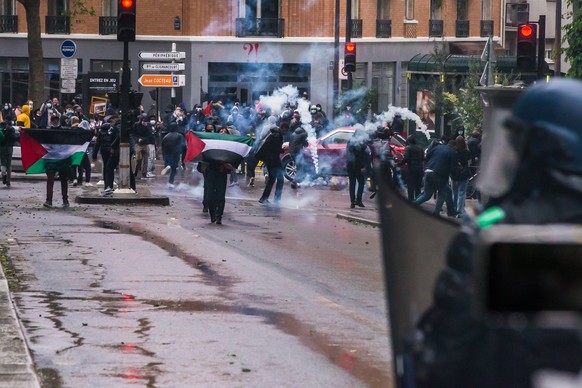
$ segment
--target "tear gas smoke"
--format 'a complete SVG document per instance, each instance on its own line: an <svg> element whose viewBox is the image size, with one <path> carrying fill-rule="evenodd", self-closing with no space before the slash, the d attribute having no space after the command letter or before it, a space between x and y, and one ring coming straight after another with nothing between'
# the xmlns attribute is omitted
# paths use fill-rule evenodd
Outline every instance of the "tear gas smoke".
<svg viewBox="0 0 582 388"><path fill-rule="evenodd" d="M422 132L430 141L430 133L427 129L426 125L422 123L422 121L418 115L406 108L391 106L393 105L389 105L388 111L380 113L377 117L377 121L382 127L386 124L391 124L393 121L396 114L400 115L403 120L407 120L414 121L416 125L416 130Z"/></svg>

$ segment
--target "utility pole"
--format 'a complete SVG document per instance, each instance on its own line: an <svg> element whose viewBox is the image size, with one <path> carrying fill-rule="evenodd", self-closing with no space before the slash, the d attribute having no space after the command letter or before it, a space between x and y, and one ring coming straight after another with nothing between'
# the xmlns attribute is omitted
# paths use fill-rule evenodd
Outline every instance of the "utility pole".
<svg viewBox="0 0 582 388"><path fill-rule="evenodd" d="M333 78L333 107L332 112L335 112L335 110L338 105L338 101L340 85L339 80L339 49L340 9L340 0L335 0L335 13L334 36L334 55Z"/></svg>
<svg viewBox="0 0 582 388"><path fill-rule="evenodd" d="M352 28L352 22L351 18L352 10L352 0L346 0L346 35L345 42L346 44L350 42L351 42ZM352 90L353 86L353 79L352 72L347 72L348 79L347 82L347 87L348 91Z"/></svg>

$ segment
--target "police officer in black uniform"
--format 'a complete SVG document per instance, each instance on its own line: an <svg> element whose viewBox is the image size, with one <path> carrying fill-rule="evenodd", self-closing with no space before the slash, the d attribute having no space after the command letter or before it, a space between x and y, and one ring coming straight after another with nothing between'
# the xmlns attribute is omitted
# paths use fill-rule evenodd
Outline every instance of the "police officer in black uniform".
<svg viewBox="0 0 582 388"><path fill-rule="evenodd" d="M552 370L577 374L582 368L582 336L572 329L546 328L525 326L516 328L505 325L495 325L473 314L474 252L481 231L496 224L534 225L582 223L582 103L582 81L570 79L555 79L533 85L521 94L503 128L491 128L483 138L483 150L478 188L489 198L482 213L472 223L465 225L449 245L446 268L438 277L433 294L433 304L419 322L417 341L412 347L415 387L530 387L535 373L541 370Z"/></svg>

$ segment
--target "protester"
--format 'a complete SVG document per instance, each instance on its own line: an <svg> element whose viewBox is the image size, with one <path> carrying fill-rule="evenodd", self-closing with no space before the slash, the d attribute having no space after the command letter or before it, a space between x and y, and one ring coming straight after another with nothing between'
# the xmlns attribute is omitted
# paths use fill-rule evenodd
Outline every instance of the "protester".
<svg viewBox="0 0 582 388"><path fill-rule="evenodd" d="M183 149L185 141L184 135L179 132L179 126L174 122L170 124L169 132L162 140L161 146L163 158L165 166L161 173L163 175L167 174L168 170L170 171L167 187L171 189L174 188L174 182L178 167L181 160L181 153Z"/></svg>
<svg viewBox="0 0 582 388"><path fill-rule="evenodd" d="M484 130L479 189L488 199L477 218L468 220L449 244L445 267L437 277L432 305L422 316L414 336L418 340L410 345L415 354L408 358L408 368L414 375L402 377L417 387L532 387L536 376L545 375L545 387L578 386L582 360L582 341L576 324L566 325L574 316L551 314L556 311L563 314L565 294L576 289L565 284L580 284L580 274L577 269L567 277L563 277L564 268L576 268L579 257L570 256L566 261L554 255L555 249L563 249L562 235L553 237L548 248L553 252L548 256L536 256L533 251L542 241L530 240L529 255L514 257L521 260L507 263L497 260L505 278L514 279L504 271L511 268L523 276L513 284L534 287L535 293L524 291L521 303L556 302L535 322L527 318L536 317L537 308L526 307L510 297L511 289L496 289L491 291L505 300L513 300L500 313L504 315L514 313L509 320L489 319L477 314L475 286L486 280L477 278L486 265L478 265L475 255L485 249L479 245L482 236L502 224L528 231L518 239L520 246L527 247L532 225L545 226L549 238L554 224L572 227L571 239L582 222L582 132L579 124L582 120L582 80L557 78L546 82L540 82L523 91L502 126ZM559 297L547 296L550 290L562 291ZM543 268L545 277L534 275ZM550 370L555 379L550 384ZM434 260L429 253L426 260ZM480 301L487 303L483 294Z"/></svg>
<svg viewBox="0 0 582 388"><path fill-rule="evenodd" d="M366 172L369 168L371 152L369 147L370 137L363 128L357 128L348 142L346 149L346 154L347 170L349 181L350 208L361 207L365 207L362 201L362 197L365 185Z"/></svg>
<svg viewBox="0 0 582 388"><path fill-rule="evenodd" d="M421 193L422 185L422 181L424 174L424 150L418 145L414 135L409 135L407 138L407 146L405 147L404 156L399 165L407 165L406 179L408 199L413 202Z"/></svg>
<svg viewBox="0 0 582 388"><path fill-rule="evenodd" d="M427 161L426 166L424 184L424 192L415 199L414 203L419 205L431 199L434 193L438 192L437 200L434 210L434 214L439 215L443 204L446 200L447 210L447 215L453 217L458 215L452 200L452 192L448 182L451 172L454 168L457 162L457 157L456 152L453 147L447 144L442 144L436 143L433 147L428 150L426 156Z"/></svg>
<svg viewBox="0 0 582 388"><path fill-rule="evenodd" d="M274 203L278 204L281 199L284 182L284 173L281 161L280 155L283 150L283 137L287 132L289 128L287 126L283 126L280 128L274 126L270 128L268 136L261 148L257 153L256 157L263 161L265 164L267 169L268 177L264 190L259 200L260 203L265 204L270 204L269 199L272 189L272 188L276 181L276 185L274 197Z"/></svg>

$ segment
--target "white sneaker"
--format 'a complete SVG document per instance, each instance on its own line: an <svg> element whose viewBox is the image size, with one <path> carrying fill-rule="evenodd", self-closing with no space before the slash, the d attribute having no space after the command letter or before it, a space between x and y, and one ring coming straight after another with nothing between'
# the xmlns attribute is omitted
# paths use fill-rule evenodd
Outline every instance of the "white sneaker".
<svg viewBox="0 0 582 388"><path fill-rule="evenodd" d="M91 184L93 183L88 182L84 183L84 186L87 187L92 187L95 185Z"/></svg>
<svg viewBox="0 0 582 388"><path fill-rule="evenodd" d="M162 176L167 174L170 170L171 168L169 165L167 166L162 170L160 174L162 175Z"/></svg>
<svg viewBox="0 0 582 388"><path fill-rule="evenodd" d="M77 179L74 179L72 185L73 183L74 188L75 187L79 184L78 183Z"/></svg>
<svg viewBox="0 0 582 388"><path fill-rule="evenodd" d="M154 174L150 172L149 171L146 175L146 178L151 178L155 177L155 174Z"/></svg>
<svg viewBox="0 0 582 388"><path fill-rule="evenodd" d="M174 189L175 187L175 185L171 183L168 183L167 186L168 189Z"/></svg>

